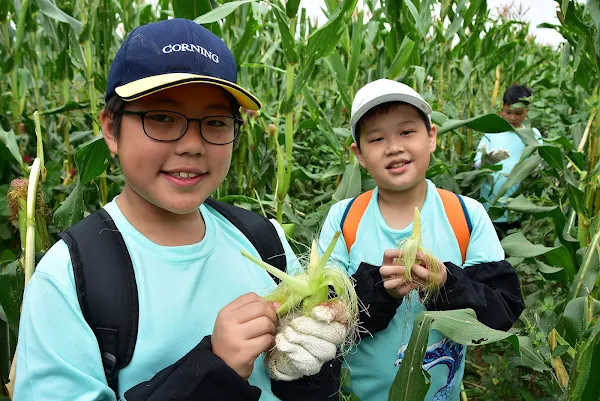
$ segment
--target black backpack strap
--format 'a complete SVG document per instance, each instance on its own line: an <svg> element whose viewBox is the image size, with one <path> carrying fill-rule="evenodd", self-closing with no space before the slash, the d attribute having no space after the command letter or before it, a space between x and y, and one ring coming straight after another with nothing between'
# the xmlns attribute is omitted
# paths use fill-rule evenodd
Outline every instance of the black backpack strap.
<svg viewBox="0 0 600 401"><path fill-rule="evenodd" d="M260 255L262 260L272 265L282 271L286 271L286 259L284 249L277 231L271 222L266 218L251 211L209 198L204 202L222 215L244 234L248 238ZM274 278L277 283L280 279Z"/></svg>
<svg viewBox="0 0 600 401"><path fill-rule="evenodd" d="M100 209L63 232L59 234L69 248L74 275L77 294L83 315L97 338L108 385L118 395L118 370L130 364L137 338L139 308L137 286L130 256L121 234L110 216L104 209Z"/></svg>

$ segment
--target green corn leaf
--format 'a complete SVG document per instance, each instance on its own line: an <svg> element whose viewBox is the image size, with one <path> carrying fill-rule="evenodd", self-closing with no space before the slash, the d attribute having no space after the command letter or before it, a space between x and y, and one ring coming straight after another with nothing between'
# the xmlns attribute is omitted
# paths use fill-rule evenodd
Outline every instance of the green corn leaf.
<svg viewBox="0 0 600 401"><path fill-rule="evenodd" d="M281 103L279 110L280 114L285 114L291 111L296 103L296 97L306 85L307 82L313 72L315 67L316 57L314 53L308 55L307 61L303 63L299 73L295 76L292 94Z"/></svg>
<svg viewBox="0 0 600 401"><path fill-rule="evenodd" d="M600 321L597 321L593 327L587 340L582 344L577 347L577 352L576 357L573 363L574 367L571 374L569 390L569 400L578 401L593 401L597 400L600 393L600 380L597 379L597 373L600 368Z"/></svg>
<svg viewBox="0 0 600 401"><path fill-rule="evenodd" d="M361 10L358 16L357 23L353 25L353 29L351 43L351 50L349 62L347 69L348 70L347 77L347 83L349 86L353 86L357 76L359 64L362 58L361 55L362 47L364 40L364 30L365 26L363 22L364 14Z"/></svg>
<svg viewBox="0 0 600 401"><path fill-rule="evenodd" d="M562 244L566 247L571 255L572 261L575 261L575 253L579 247L579 241L565 234L566 226L566 218L559 206L537 206L522 195L520 195L511 201L506 207L507 209L534 215L538 218L543 218L547 217L551 218L555 225L557 235Z"/></svg>
<svg viewBox="0 0 600 401"><path fill-rule="evenodd" d="M296 103L296 97L306 85L314 70L316 61L323 57L327 56L334 50L346 28L345 21L354 9L358 0L343 0L341 4L327 22L310 35L307 46L305 60L301 65L299 72L295 78L293 87L292 94L281 103L279 110L280 114L285 114L291 111L294 107Z"/></svg>
<svg viewBox="0 0 600 401"><path fill-rule="evenodd" d="M274 8L273 11L278 23L279 31L282 39L282 43L285 56L288 64L295 65L298 61L298 55L296 49L295 42L291 31L289 26L290 22L285 13L277 8Z"/></svg>
<svg viewBox="0 0 600 401"><path fill-rule="evenodd" d="M6 116L0 114L0 142L2 142L10 152L19 165L19 166L23 167L23 162L22 158L16 138L15 134L10 126L10 122Z"/></svg>
<svg viewBox="0 0 600 401"><path fill-rule="evenodd" d="M342 62L340 55L336 53L331 53L325 60L330 69L333 73L337 83L339 90L339 94L343 102L345 107L350 111L352 104L348 96L347 79L347 73L345 68Z"/></svg>
<svg viewBox="0 0 600 401"><path fill-rule="evenodd" d="M355 161L351 164L348 164L346 167L339 186L338 187L332 197L336 202L345 199L351 198L359 195L361 191L361 178L360 167L359 162Z"/></svg>
<svg viewBox="0 0 600 401"><path fill-rule="evenodd" d="M407 37L405 37L402 42L398 51L390 66L388 73L388 79L396 80L401 74L412 54L415 44L415 42Z"/></svg>
<svg viewBox="0 0 600 401"><path fill-rule="evenodd" d="M561 10L562 14L566 15L568 11L568 7L570 2L570 0L562 0L561 6Z"/></svg>
<svg viewBox="0 0 600 401"><path fill-rule="evenodd" d="M566 189L567 195L572 206L579 215L586 216L590 216L590 214L586 207L585 200L585 195L583 191L579 187L577 184L573 184L567 181L566 185ZM565 174L565 178L568 176Z"/></svg>
<svg viewBox="0 0 600 401"><path fill-rule="evenodd" d="M439 126L438 133L440 135L464 126L480 132L492 133L510 131L512 130L512 126L505 120L497 114L488 114L486 115L464 120L458 120L452 119L445 121L443 125Z"/></svg>
<svg viewBox="0 0 600 401"><path fill-rule="evenodd" d="M567 304L561 317L561 324L565 330L565 340L574 347L582 339L585 333L594 319L600 316L600 301L597 300L589 296L583 296L571 300Z"/></svg>
<svg viewBox="0 0 600 401"><path fill-rule="evenodd" d="M446 31L445 36L446 41L451 41L457 33L461 28L463 23L463 19L460 15L456 15L455 17Z"/></svg>
<svg viewBox="0 0 600 401"><path fill-rule="evenodd" d="M421 38L425 38L427 34L427 29L426 31L425 25L418 11L412 1L413 0L407 0L404 4L406 5L410 13L414 19L415 20L415 24L421 37Z"/></svg>
<svg viewBox="0 0 600 401"><path fill-rule="evenodd" d="M258 22L255 17L253 12L250 10L247 18L246 23L242 37L233 45L233 51L234 57L237 63L246 66L249 65L243 62L249 57L250 53L250 49L252 49L252 43L256 34L260 28ZM213 24L218 27L218 24ZM267 66L268 69L271 66ZM220 34L217 36L221 36Z"/></svg>
<svg viewBox="0 0 600 401"><path fill-rule="evenodd" d="M562 153L560 148L556 146L546 145L544 146L540 146L537 148L540 155L546 163L560 171L563 169L564 165Z"/></svg>
<svg viewBox="0 0 600 401"><path fill-rule="evenodd" d="M534 170L539 167L540 163L542 159L538 154L534 154L534 155L519 162L513 169L507 178L503 186L501 187L492 203L493 204L497 202L507 191L510 188L515 185L519 184L528 177L529 177Z"/></svg>
<svg viewBox="0 0 600 401"><path fill-rule="evenodd" d="M106 143L103 137L98 137L85 144L75 152L75 160L79 177L82 184L86 184L102 174L106 169L109 163L110 152Z"/></svg>
<svg viewBox="0 0 600 401"><path fill-rule="evenodd" d="M323 110L319 105L308 87L304 87L302 90L302 94L306 102L306 104L312 117L318 124L320 131L324 134L325 138L331 149L335 154L340 155L342 150L334 128L332 125L330 120Z"/></svg>
<svg viewBox="0 0 600 401"><path fill-rule="evenodd" d="M557 267L563 268L564 275L561 275L561 279L567 283L571 283L575 275L575 265L576 257L574 258L573 256L564 245L561 245L545 254L545 257L550 264Z"/></svg>
<svg viewBox="0 0 600 401"><path fill-rule="evenodd" d="M300 0L288 0L286 3L286 14L288 18L295 18L297 15L300 4Z"/></svg>
<svg viewBox="0 0 600 401"><path fill-rule="evenodd" d="M11 0L0 0L0 23L2 23L6 21L8 14L10 3Z"/></svg>
<svg viewBox="0 0 600 401"><path fill-rule="evenodd" d="M578 297L587 296L594 288L598 276L600 272L600 232L597 232L593 237L584 255L581 265L573 282L569 294L569 299L574 299Z"/></svg>
<svg viewBox="0 0 600 401"><path fill-rule="evenodd" d="M51 18L64 23L68 23L70 25L77 36L82 32L83 28L83 24L78 20L67 14L56 6L52 1L48 0L35 0L41 12L45 15Z"/></svg>
<svg viewBox="0 0 600 401"><path fill-rule="evenodd" d="M506 253L514 257L519 257L528 258L543 255L557 248L554 247L548 247L538 244L533 244L528 240L525 237L522 232L518 232L505 237L501 242L501 243Z"/></svg>
<svg viewBox="0 0 600 401"><path fill-rule="evenodd" d="M236 0L224 4L194 19L194 23L195 22L202 25L216 22L226 17L233 12L239 7L244 4L258 1L260 0Z"/></svg>
<svg viewBox="0 0 600 401"><path fill-rule="evenodd" d="M209 13L213 10L210 1L202 0L173 0L172 5L174 17L179 18L183 18L193 20ZM212 23L204 23L205 27L217 36L221 37L221 29L216 21Z"/></svg>
<svg viewBox="0 0 600 401"><path fill-rule="evenodd" d="M540 372L550 369L537 355L533 348L531 341L526 337L517 336L511 333L492 329L479 322L476 317L475 312L471 309L454 310L434 312L428 311L420 313L415 320L410 340L402 362L390 390L388 401L398 401L423 399L429 387L429 376L422 367L429 336L430 330L434 329L439 331L453 341L461 344L470 346L487 344L507 339L513 346L519 355L521 364Z"/></svg>
<svg viewBox="0 0 600 401"><path fill-rule="evenodd" d="M19 262L16 260L8 264L0 265L0 288L3 288L0 292L0 307L4 312L10 329L14 335L18 335L19 320L24 288L24 274L19 266Z"/></svg>
<svg viewBox="0 0 600 401"><path fill-rule="evenodd" d="M71 101L61 106L55 107L51 109L45 110L39 113L41 115L47 115L60 114L75 110L80 110L88 108L90 104L89 102L77 102Z"/></svg>
<svg viewBox="0 0 600 401"><path fill-rule="evenodd" d="M307 48L307 54L311 56L315 55L315 59L319 59L328 55L334 50L342 35L346 28L345 19L349 16L356 6L358 0L343 0L340 5L326 23L317 29L309 38Z"/></svg>
<svg viewBox="0 0 600 401"><path fill-rule="evenodd" d="M414 323L410 341L401 364L389 392L388 401L424 400L430 385L430 374L422 368L423 361L428 343L430 324L430 320L420 315Z"/></svg>
<svg viewBox="0 0 600 401"><path fill-rule="evenodd" d="M54 213L54 222L60 230L64 230L83 219L84 215L83 192L81 185L77 184L65 200Z"/></svg>
<svg viewBox="0 0 600 401"><path fill-rule="evenodd" d="M110 153L103 137L99 137L92 140L77 150L74 156L77 169L77 181L75 187L66 199L56 211L54 214L54 221L60 230L64 230L82 219L84 215L83 190L83 186L97 177L105 171L109 162Z"/></svg>

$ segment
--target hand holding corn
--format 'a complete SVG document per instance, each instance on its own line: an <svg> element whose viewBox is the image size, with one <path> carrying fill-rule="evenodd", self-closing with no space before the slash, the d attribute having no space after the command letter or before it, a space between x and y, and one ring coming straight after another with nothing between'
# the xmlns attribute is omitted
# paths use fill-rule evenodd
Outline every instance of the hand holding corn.
<svg viewBox="0 0 600 401"><path fill-rule="evenodd" d="M488 153L485 143L483 143L481 149L482 156L481 159L483 164L495 164L510 157L510 153L506 150L499 148L501 149L492 148Z"/></svg>
<svg viewBox="0 0 600 401"><path fill-rule="evenodd" d="M270 377L276 380L285 381L295 380L304 376L310 376L318 373L324 363L335 358L338 348L345 340L348 334L348 311L340 300L323 303L313 308L309 315L300 315L292 313L280 320L279 328L276 337L276 347L272 348L266 355L265 362Z"/></svg>
<svg viewBox="0 0 600 401"><path fill-rule="evenodd" d="M239 297L224 307L217 316L211 339L213 353L220 358L231 368L247 381L252 372L255 360L260 354L273 347L276 332L277 316L275 311L277 306L254 293L249 293Z"/></svg>
<svg viewBox="0 0 600 401"><path fill-rule="evenodd" d="M358 323L358 297L354 289L354 283L345 270L329 265L329 258L341 232L337 232L325 252L320 257L316 241L312 245L307 265L292 277L286 273L251 255L245 251L241 251L243 255L282 281L273 292L264 297L267 300L279 303L275 313L280 318L276 326L277 334L275 345L267 354L265 361L270 377L277 380L288 381L318 373L324 363L334 358L338 351L352 343Z"/></svg>
<svg viewBox="0 0 600 401"><path fill-rule="evenodd" d="M396 298L401 299L414 289L423 289L433 282L438 283L439 287L443 286L447 278L447 272L445 267L442 262L435 258L435 260L439 267L438 271L433 271L426 268L426 262L425 255L422 251L417 252L415 262L410 270L411 279L405 279L405 267L402 265L404 256L404 251L397 249L389 249L384 251L384 256L382 265L380 269L380 273L384 281L384 287L390 295Z"/></svg>

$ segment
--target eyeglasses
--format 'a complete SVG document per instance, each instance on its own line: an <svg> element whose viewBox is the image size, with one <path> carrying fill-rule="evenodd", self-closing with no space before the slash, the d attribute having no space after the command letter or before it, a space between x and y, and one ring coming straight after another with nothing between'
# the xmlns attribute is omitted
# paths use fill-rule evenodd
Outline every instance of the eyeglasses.
<svg viewBox="0 0 600 401"><path fill-rule="evenodd" d="M238 135L240 126L243 124L243 120L228 116L208 116L201 118L190 118L178 112L159 110L140 111L122 110L121 114L135 115L141 118L143 130L148 137L154 140L164 142L171 142L176 141L183 137L191 121L198 121L200 129L200 135L206 142L217 145L224 145L233 142Z"/></svg>

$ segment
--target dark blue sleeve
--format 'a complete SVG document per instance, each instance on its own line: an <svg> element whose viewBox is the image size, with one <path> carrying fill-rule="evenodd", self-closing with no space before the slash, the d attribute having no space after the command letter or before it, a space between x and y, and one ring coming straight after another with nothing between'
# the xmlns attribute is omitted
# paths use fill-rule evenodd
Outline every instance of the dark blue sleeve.
<svg viewBox="0 0 600 401"><path fill-rule="evenodd" d="M256 401L260 398L261 390L257 387L250 385L221 359L212 352L210 336L206 336L195 348L174 364L157 373L151 380L141 383L130 389L124 395L128 401Z"/></svg>
<svg viewBox="0 0 600 401"><path fill-rule="evenodd" d="M449 262L444 263L448 271L448 279L436 297L426 305L428 310L449 310L471 308L476 312L478 320L489 327L494 329L506 331L510 329L523 311L525 307L518 275L510 263L503 261L485 263L469 266L463 269Z"/></svg>

